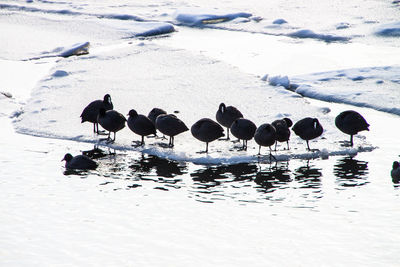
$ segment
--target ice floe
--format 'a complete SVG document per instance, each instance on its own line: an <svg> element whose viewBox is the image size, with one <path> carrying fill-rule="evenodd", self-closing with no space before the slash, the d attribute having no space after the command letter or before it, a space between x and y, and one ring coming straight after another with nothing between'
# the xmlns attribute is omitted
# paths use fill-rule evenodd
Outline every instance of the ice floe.
<svg viewBox="0 0 400 267"><path fill-rule="evenodd" d="M188 131L175 137L175 145L173 149L165 148L165 140L146 138L146 145L142 147L135 147L130 144L140 137L125 129L117 133L116 143L108 145L102 141L103 136L92 135L92 124L80 123L79 116L85 106L90 102L101 97L108 92L111 96L115 109L125 115L132 108L145 115L154 107L160 107L171 113L177 111L176 115L189 127L200 118L207 117L214 119L218 107L221 102L238 107L247 119L251 119L257 125L287 116L296 121L307 116L318 117L325 130L321 138L312 141L311 148L318 148L321 152L308 152L304 141L293 134L291 141L291 151L284 151L280 145L275 156L278 160L287 160L293 158L325 157L336 153L349 154L348 149L339 143L344 138L334 125L334 114L324 112L321 108L309 105L306 100L300 97L291 97L286 89L269 85L251 75L242 73L230 65L188 52L155 45L150 42L142 42L144 45L133 45L94 55L64 58L51 70L48 79L43 79L36 87L22 114L14 119L14 126L18 132L43 137L65 139L103 145L117 149L139 151L165 158L202 164L223 164L243 162L268 161L270 156L266 149L262 149L267 156L258 158L258 147L254 141L250 141L248 151L239 151L240 144L224 141L216 141L209 144L210 154L196 153L204 150L204 143L197 141ZM361 146L360 151L373 147L361 136L356 137L355 143Z"/></svg>

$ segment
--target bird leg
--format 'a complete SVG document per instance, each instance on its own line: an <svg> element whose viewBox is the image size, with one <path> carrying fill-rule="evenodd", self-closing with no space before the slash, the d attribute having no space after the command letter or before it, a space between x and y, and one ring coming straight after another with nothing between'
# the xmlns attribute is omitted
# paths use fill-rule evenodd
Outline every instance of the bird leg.
<svg viewBox="0 0 400 267"><path fill-rule="evenodd" d="M270 147L270 163L272 160L273 157L275 161L277 161L276 157L272 155L272 150L270 145L269 149Z"/></svg>
<svg viewBox="0 0 400 267"><path fill-rule="evenodd" d="M290 150L289 145L289 141L285 141L287 142L287 149Z"/></svg>
<svg viewBox="0 0 400 267"><path fill-rule="evenodd" d="M353 147L353 135L351 135L350 142L350 146Z"/></svg>
<svg viewBox="0 0 400 267"><path fill-rule="evenodd" d="M309 146L309 142L310 141L306 140L307 146L307 150L310 151L311 151L311 150Z"/></svg>

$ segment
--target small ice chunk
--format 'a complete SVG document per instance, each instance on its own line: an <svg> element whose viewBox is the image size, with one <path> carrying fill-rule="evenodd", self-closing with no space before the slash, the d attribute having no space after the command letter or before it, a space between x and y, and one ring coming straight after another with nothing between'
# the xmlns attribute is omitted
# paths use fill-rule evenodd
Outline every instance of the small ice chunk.
<svg viewBox="0 0 400 267"><path fill-rule="evenodd" d="M341 36L337 36L328 34L318 34L308 29L302 29L304 30L299 30L288 34L289 37L301 38L305 38L316 39L328 42L341 41L347 41L351 38Z"/></svg>
<svg viewBox="0 0 400 267"><path fill-rule="evenodd" d="M290 82L288 76L283 76L277 75L279 76L270 77L269 80L269 84L273 86L282 86L289 90L290 86Z"/></svg>
<svg viewBox="0 0 400 267"><path fill-rule="evenodd" d="M272 23L277 25L281 25L287 23L287 21L283 19L277 19L272 22Z"/></svg>
<svg viewBox="0 0 400 267"><path fill-rule="evenodd" d="M64 48L59 54L59 56L64 57L68 57L76 55L82 55L89 54L89 50L90 42L86 42L82 43L79 43L75 44L68 48Z"/></svg>
<svg viewBox="0 0 400 267"><path fill-rule="evenodd" d="M338 24L337 23L336 28L337 30L344 29L346 29L350 27L350 24L348 23L343 22Z"/></svg>
<svg viewBox="0 0 400 267"><path fill-rule="evenodd" d="M159 35L163 34L167 34L175 31L175 29L173 25L168 23L163 23L158 25L154 25L148 30L146 30L135 35L137 37L147 37Z"/></svg>
<svg viewBox="0 0 400 267"><path fill-rule="evenodd" d="M63 77L68 76L68 72L67 72L63 70L59 70L55 71L52 75L54 77Z"/></svg>
<svg viewBox="0 0 400 267"><path fill-rule="evenodd" d="M177 11L175 19L181 23L191 26L201 26L207 24L213 24L220 23L233 20L239 18L248 18L252 16L252 14L244 12L234 13L224 13L213 11L186 10L181 11Z"/></svg>
<svg viewBox="0 0 400 267"><path fill-rule="evenodd" d="M267 81L268 79L268 74L266 74L260 79L263 81Z"/></svg>

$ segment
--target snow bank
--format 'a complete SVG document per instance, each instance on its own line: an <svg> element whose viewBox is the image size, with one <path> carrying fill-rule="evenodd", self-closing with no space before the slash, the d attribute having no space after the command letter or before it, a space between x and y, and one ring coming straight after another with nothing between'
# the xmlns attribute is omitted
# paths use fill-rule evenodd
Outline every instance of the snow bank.
<svg viewBox="0 0 400 267"><path fill-rule="evenodd" d="M217 10L207 11L192 9L185 9L183 10L178 10L175 15L176 20L184 25L197 27L202 26L206 24L211 24L220 23L233 20L239 18L248 18L252 16L252 14L244 12L234 13L225 13Z"/></svg>

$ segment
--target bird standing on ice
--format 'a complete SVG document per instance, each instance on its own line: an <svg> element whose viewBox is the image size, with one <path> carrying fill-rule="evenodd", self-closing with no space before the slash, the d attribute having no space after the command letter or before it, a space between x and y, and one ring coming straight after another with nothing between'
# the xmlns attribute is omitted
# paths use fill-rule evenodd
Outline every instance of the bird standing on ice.
<svg viewBox="0 0 400 267"><path fill-rule="evenodd" d="M276 134L275 151L276 151L278 141L279 142L286 142L287 144L287 148L289 151L289 140L291 132L290 133L290 128L293 124L291 120L288 118L284 118L280 120L274 120L276 121L272 122L272 126L274 126L276 130Z"/></svg>
<svg viewBox="0 0 400 267"><path fill-rule="evenodd" d="M353 135L357 134L358 132L366 130L369 131L369 125L364 118L364 117L357 112L355 111L349 110L341 113L336 117L335 122L336 127L341 131L346 134L350 135L350 145L353 146Z"/></svg>
<svg viewBox="0 0 400 267"><path fill-rule="evenodd" d="M115 141L116 136L116 132L124 128L125 126L126 118L120 113L114 110L109 110L107 111L103 108L101 108L98 117L98 121L101 126L108 131L109 131L108 138L111 142L110 135L112 131L114 133L114 137L111 141Z"/></svg>
<svg viewBox="0 0 400 267"><path fill-rule="evenodd" d="M158 116L157 116L155 125L157 130L158 130L165 135L166 135L170 137L169 142L169 147L173 147L174 145L174 136L189 130L185 123L175 116L176 115L170 114L162 114Z"/></svg>
<svg viewBox="0 0 400 267"><path fill-rule="evenodd" d="M208 153L208 143L213 141L225 135L223 134L224 129L216 122L208 118L203 118L198 121L194 124L192 125L191 130L192 135L197 139L203 142L206 142L206 148L205 152Z"/></svg>
<svg viewBox="0 0 400 267"><path fill-rule="evenodd" d="M239 118L232 123L231 127L231 131L232 135L233 135L240 140L243 140L243 145L242 149L247 151L247 141L252 139L254 136L255 132L257 128L255 124L251 121L247 119Z"/></svg>
<svg viewBox="0 0 400 267"><path fill-rule="evenodd" d="M257 129L255 133L254 138L256 142L259 146L259 151L258 155L260 155L261 146L268 146L270 149L270 158L272 157L271 148L271 147L276 141L277 135L275 127L270 124L266 123L261 125L257 128Z"/></svg>
<svg viewBox="0 0 400 267"><path fill-rule="evenodd" d="M156 131L155 127L151 120L147 117L143 115L139 114L133 109L129 111L127 123L130 130L137 134L141 136L141 140L140 145L144 145L144 136L150 135L153 134L155 135Z"/></svg>
<svg viewBox="0 0 400 267"><path fill-rule="evenodd" d="M234 121L239 118L243 118L243 116L241 112L235 107L234 106L230 106L226 107L224 103L221 103L218 110L216 114L216 119L218 123L227 128L227 140L229 140L229 129Z"/></svg>
<svg viewBox="0 0 400 267"><path fill-rule="evenodd" d="M295 133L297 135L302 139L306 141L307 145L307 149L310 151L311 150L309 146L309 140L315 139L316 138L322 135L323 131L323 127L322 126L319 122L317 118L313 118L307 117L295 123L292 129Z"/></svg>
<svg viewBox="0 0 400 267"><path fill-rule="evenodd" d="M87 121L93 123L93 132L94 132L98 134L99 133L98 126L98 117L100 109L103 108L107 111L108 110L112 110L113 106L110 95L106 94L103 99L104 100L98 100L92 101L89 105L85 107L81 115L80 114L81 119L81 123L82 123Z"/></svg>

